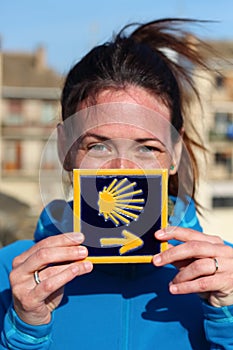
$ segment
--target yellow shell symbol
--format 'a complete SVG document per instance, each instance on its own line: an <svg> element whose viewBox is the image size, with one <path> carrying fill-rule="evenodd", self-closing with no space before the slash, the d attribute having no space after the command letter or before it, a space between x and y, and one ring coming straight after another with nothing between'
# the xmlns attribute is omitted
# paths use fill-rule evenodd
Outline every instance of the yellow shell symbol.
<svg viewBox="0 0 233 350"><path fill-rule="evenodd" d="M143 210L143 206L137 205L140 203L144 203L144 198L133 198L131 197L144 193L141 189L134 191L134 187L138 184L134 182L127 184L128 180L127 178L122 179L124 180L119 181L116 179L113 180L108 187L105 186L103 190L99 192L99 198L98 202L99 208L99 214L103 216L106 221L109 219L117 226L121 223L127 225L131 222L129 219L133 220L137 220L138 215L133 212L140 212Z"/></svg>

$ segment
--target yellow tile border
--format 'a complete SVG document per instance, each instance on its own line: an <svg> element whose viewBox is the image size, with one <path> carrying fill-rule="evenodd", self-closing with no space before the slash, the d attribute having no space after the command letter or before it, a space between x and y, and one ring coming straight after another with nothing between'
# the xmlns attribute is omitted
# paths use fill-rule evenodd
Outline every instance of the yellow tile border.
<svg viewBox="0 0 233 350"><path fill-rule="evenodd" d="M74 213L74 232L80 232L81 228L81 219L80 196L80 176L110 176L114 175L118 176L123 175L127 175L131 176L136 175L142 175L146 176L151 175L161 175L162 179L162 205L161 224L161 228L165 228L167 226L168 214L168 173L167 169L101 169L97 170L91 169L74 169L73 172L74 196L74 205L73 209ZM150 263L154 255L135 255L133 256L88 256L87 260L100 264L113 263ZM167 250L167 242L161 242L161 251Z"/></svg>

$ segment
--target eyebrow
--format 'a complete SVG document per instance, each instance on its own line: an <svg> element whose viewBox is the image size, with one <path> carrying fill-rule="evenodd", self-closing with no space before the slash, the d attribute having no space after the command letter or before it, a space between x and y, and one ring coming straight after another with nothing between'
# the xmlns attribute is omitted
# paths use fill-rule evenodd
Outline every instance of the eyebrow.
<svg viewBox="0 0 233 350"><path fill-rule="evenodd" d="M105 141L111 140L113 138L106 137L106 136L93 133L90 133L88 132L82 137L81 142L84 138L88 137L92 137L104 142ZM137 138L139 139L135 139L134 141L140 143L152 141L158 141L165 146L163 142L160 139L156 138Z"/></svg>

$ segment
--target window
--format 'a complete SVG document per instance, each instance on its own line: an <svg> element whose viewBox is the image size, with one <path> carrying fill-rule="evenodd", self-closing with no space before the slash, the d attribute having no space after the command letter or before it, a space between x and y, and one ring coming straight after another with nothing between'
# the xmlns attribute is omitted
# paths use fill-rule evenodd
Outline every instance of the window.
<svg viewBox="0 0 233 350"><path fill-rule="evenodd" d="M54 122L55 118L55 108L54 104L50 103L44 103L42 106L41 116L41 120L43 124L52 124Z"/></svg>
<svg viewBox="0 0 233 350"><path fill-rule="evenodd" d="M47 143L45 148L43 150L43 155L41 164L41 168L45 170L51 170L56 169L58 164L59 164L58 160L57 151L57 143L53 141L53 142L51 141Z"/></svg>
<svg viewBox="0 0 233 350"><path fill-rule="evenodd" d="M212 204L213 208L229 207L233 207L233 196L224 197L220 197L214 196L212 199Z"/></svg>
<svg viewBox="0 0 233 350"><path fill-rule="evenodd" d="M8 101L8 112L5 118L5 124L14 125L18 125L23 123L23 119L22 106L22 100L17 99L13 99Z"/></svg>
<svg viewBox="0 0 233 350"><path fill-rule="evenodd" d="M22 155L21 142L19 141L8 141L10 142L6 142L4 146L3 159L3 170L4 170L8 171L21 169L21 159Z"/></svg>
<svg viewBox="0 0 233 350"><path fill-rule="evenodd" d="M224 76L218 75L215 77L215 84L217 89L219 89L223 88L225 84L225 80Z"/></svg>
<svg viewBox="0 0 233 350"><path fill-rule="evenodd" d="M233 113L225 112L217 112L215 113L214 126L214 131L212 130L211 132L215 134L218 138L224 139L233 140Z"/></svg>
<svg viewBox="0 0 233 350"><path fill-rule="evenodd" d="M223 152L216 152L214 156L215 158L215 164L221 166L225 167L227 173L231 174L233 170L233 159L232 150L227 150Z"/></svg>

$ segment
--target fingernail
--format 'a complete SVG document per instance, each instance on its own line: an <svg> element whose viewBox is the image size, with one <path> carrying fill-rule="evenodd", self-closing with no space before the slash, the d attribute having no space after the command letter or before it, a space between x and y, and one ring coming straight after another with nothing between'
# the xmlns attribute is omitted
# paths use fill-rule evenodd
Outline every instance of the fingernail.
<svg viewBox="0 0 233 350"><path fill-rule="evenodd" d="M80 258L83 258L87 256L87 248L82 246L83 247L79 246L81 247L78 247L78 250Z"/></svg>
<svg viewBox="0 0 233 350"><path fill-rule="evenodd" d="M81 243L83 242L85 237L84 236L82 233L78 232L74 232L69 235L69 236L72 240L76 242Z"/></svg>
<svg viewBox="0 0 233 350"><path fill-rule="evenodd" d="M90 261L86 260L85 259L84 264L85 270L89 271L92 270L93 265L92 264Z"/></svg>
<svg viewBox="0 0 233 350"><path fill-rule="evenodd" d="M156 232L156 236L157 238L161 238L165 237L166 233L163 228L162 230L160 230Z"/></svg>
<svg viewBox="0 0 233 350"><path fill-rule="evenodd" d="M153 259L154 263L157 264L161 263L161 259L162 260L160 255L155 255Z"/></svg>
<svg viewBox="0 0 233 350"><path fill-rule="evenodd" d="M170 292L175 294L175 292L176 294L178 290L177 286L171 283L169 286Z"/></svg>

